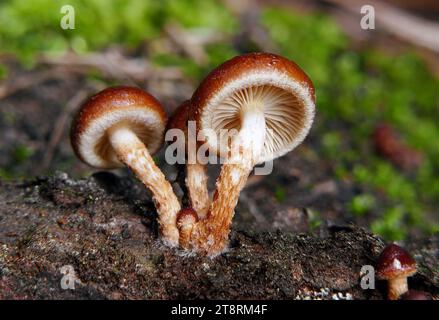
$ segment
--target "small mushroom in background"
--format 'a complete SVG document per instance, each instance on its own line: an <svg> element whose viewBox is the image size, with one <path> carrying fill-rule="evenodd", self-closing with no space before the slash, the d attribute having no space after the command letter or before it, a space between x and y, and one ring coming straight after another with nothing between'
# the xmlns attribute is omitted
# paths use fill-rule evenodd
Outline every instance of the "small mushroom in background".
<svg viewBox="0 0 439 320"><path fill-rule="evenodd" d="M209 150L220 155L228 155L221 169L220 175L216 183L214 198L206 218L196 223L193 229L188 249L214 256L222 252L227 244L232 220L240 192L244 187L248 177L256 164L272 160L283 155L292 150L302 142L311 128L315 111L315 95L313 83L309 78L295 63L277 55L265 53L252 53L236 57L220 65L205 78L191 98L191 118L196 121L198 131L209 130L215 132L217 139L207 139ZM221 140L223 131L236 129L238 133L230 142Z"/></svg>
<svg viewBox="0 0 439 320"><path fill-rule="evenodd" d="M128 166L148 189L152 192L153 199L158 212L161 237L164 242L171 246L178 246L179 234L176 226L177 214L181 209L180 204L170 184L151 156L161 147L164 140L163 136L167 119L166 113L158 101L152 96L139 88L129 87L112 87L104 90L91 97L81 107L73 121L71 131L71 141L74 151L80 159L89 165L97 168L108 169Z"/></svg>
<svg viewBox="0 0 439 320"><path fill-rule="evenodd" d="M377 275L379 279L388 281L388 300L397 300L400 296L408 291L408 287L407 278L415 274L417 270L416 263L415 261L406 250L395 244L390 244L384 248L378 259L377 266Z"/></svg>
<svg viewBox="0 0 439 320"><path fill-rule="evenodd" d="M401 300L432 300L432 298L430 294L422 291L413 290L409 290L400 297Z"/></svg>
<svg viewBox="0 0 439 320"><path fill-rule="evenodd" d="M398 137L394 129L387 124L379 124L374 130L373 135L373 141L377 152L395 165L404 170L409 171L415 170L421 166L423 161L423 155L418 151L411 148Z"/></svg>
<svg viewBox="0 0 439 320"><path fill-rule="evenodd" d="M190 204L192 208L196 211L200 219L204 218L209 208L210 202L207 184L208 178L206 171L206 165L199 163L196 155L196 149L191 152L195 151L195 154L189 155L188 152L188 123L190 103L189 100L182 103L176 110L168 122L167 131L171 129L178 129L184 131L185 138L184 145L177 146L180 148L184 148L186 156L186 175L185 182L189 194ZM193 137L195 141L197 137Z"/></svg>

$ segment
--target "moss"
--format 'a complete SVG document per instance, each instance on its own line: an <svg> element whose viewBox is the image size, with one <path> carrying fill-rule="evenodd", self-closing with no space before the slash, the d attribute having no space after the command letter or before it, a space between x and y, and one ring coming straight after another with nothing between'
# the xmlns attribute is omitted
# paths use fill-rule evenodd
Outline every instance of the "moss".
<svg viewBox="0 0 439 320"><path fill-rule="evenodd" d="M130 47L137 46L141 41L159 36L164 25L169 22L178 23L187 28L206 28L223 32L231 32L236 29L237 24L232 14L225 10L219 1L187 0L166 0L162 1L150 0L124 1L120 0L73 0L68 2L75 10L75 30L64 30L60 28L60 21L62 17L60 10L66 1L56 0L37 0L30 2L15 0L4 0L0 5L0 21L9 28L0 28L0 41L3 45L1 50L15 54L30 65L38 52L59 53L71 48L79 52L104 48L111 45L120 44ZM99 21L99 28L96 28L96 21Z"/></svg>
<svg viewBox="0 0 439 320"><path fill-rule="evenodd" d="M284 188L280 186L276 186L274 193L276 201L280 203L281 203L285 200L286 196L286 192L285 188Z"/></svg>
<svg viewBox="0 0 439 320"><path fill-rule="evenodd" d="M190 78L195 80L200 78L202 74L201 69L194 61L188 58L170 54L157 54L152 57L152 61L155 65L160 66L168 66L177 67L181 69L186 76Z"/></svg>
<svg viewBox="0 0 439 320"><path fill-rule="evenodd" d="M382 217L376 220L371 224L371 228L372 232L382 235L385 239L392 240L400 240L404 239L407 233L407 228L401 223L405 216L403 207L394 207L385 212Z"/></svg>
<svg viewBox="0 0 439 320"><path fill-rule="evenodd" d="M322 225L322 220L318 211L313 209L314 210L308 209L308 221L310 230L315 230Z"/></svg>
<svg viewBox="0 0 439 320"><path fill-rule="evenodd" d="M318 14L305 15L274 8L268 8L264 12L262 20L274 41L279 46L282 54L294 60L309 73L315 84L321 126L317 130L320 137L320 147L316 149L320 156L332 160L335 176L340 179L351 179L363 189L372 190L372 194L353 198L348 206L354 215L366 215L372 204L373 193L384 195L388 201L381 203L379 210L386 213L372 223L373 230L389 239L397 240L405 236L405 229L414 225L424 230L431 223L425 219L427 212L431 216L439 202L439 183L436 178L439 174L439 149L437 145L439 135L437 107L439 99L438 82L428 70L422 61L416 54L408 52L392 56L373 50L356 51L350 49L342 31L329 17ZM415 176L400 171L385 160L374 155L370 138L375 126L382 121L389 123L401 133L401 137L411 146L422 151L424 155L424 163ZM348 128L342 134L338 128Z"/></svg>
<svg viewBox="0 0 439 320"><path fill-rule="evenodd" d="M26 161L31 157L33 153L31 149L28 146L24 145L18 145L12 152L12 156L13 160L17 162L18 164L22 163Z"/></svg>
<svg viewBox="0 0 439 320"><path fill-rule="evenodd" d="M375 207L376 203L375 197L369 194L362 194L354 197L353 197L348 205L348 210L353 214L357 216L363 216L369 212Z"/></svg>
<svg viewBox="0 0 439 320"><path fill-rule="evenodd" d="M8 74L8 68L4 65L0 63L0 80L2 80L6 78Z"/></svg>

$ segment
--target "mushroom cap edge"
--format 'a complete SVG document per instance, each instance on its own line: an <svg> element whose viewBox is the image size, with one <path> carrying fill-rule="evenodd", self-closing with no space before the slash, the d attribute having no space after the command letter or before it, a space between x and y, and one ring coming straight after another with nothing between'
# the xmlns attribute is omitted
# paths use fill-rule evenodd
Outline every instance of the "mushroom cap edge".
<svg viewBox="0 0 439 320"><path fill-rule="evenodd" d="M84 162L94 167L106 169L116 168L123 166L109 146L108 140L105 136L108 129L117 124L124 122L133 124L133 129L148 149L151 154L159 150L163 143L163 135L167 119L167 115L160 103L151 95L140 88L124 86L109 87L99 92L88 99L82 104L72 122L70 134L71 144L76 155ZM102 143L103 148L96 148Z"/></svg>

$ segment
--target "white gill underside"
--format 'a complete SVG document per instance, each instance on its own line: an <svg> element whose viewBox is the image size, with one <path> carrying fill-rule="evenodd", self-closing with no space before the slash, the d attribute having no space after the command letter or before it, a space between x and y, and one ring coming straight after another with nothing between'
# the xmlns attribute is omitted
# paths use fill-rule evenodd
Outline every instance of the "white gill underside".
<svg viewBox="0 0 439 320"><path fill-rule="evenodd" d="M157 113L142 107L134 107L128 109L122 108L119 110L110 112L94 120L89 124L87 129L81 137L79 144L79 151L82 157L89 165L100 168L114 168L123 166L117 158L109 142L107 133L109 129L117 125L129 124L132 130L147 147L150 152L154 153L159 149L162 144L164 128L164 123Z"/></svg>
<svg viewBox="0 0 439 320"><path fill-rule="evenodd" d="M296 139L304 124L304 107L292 93L280 88L269 85L260 85L238 90L232 95L223 100L213 111L212 120L212 127L222 142L222 148L227 147L224 137L228 132L221 129L231 130L234 129L240 131L242 123L242 115L246 112L254 111L263 113L265 119L266 135L264 146L262 153L262 158L266 158L267 155L275 154L285 146L289 144ZM254 127L254 130L264 129Z"/></svg>

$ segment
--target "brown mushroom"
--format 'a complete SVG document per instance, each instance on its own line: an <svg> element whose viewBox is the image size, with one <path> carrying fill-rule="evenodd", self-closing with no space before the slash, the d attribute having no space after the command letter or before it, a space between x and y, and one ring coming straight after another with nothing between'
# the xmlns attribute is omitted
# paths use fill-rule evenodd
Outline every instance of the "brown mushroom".
<svg viewBox="0 0 439 320"><path fill-rule="evenodd" d="M416 263L415 261L406 250L395 244L390 244L384 248L378 259L377 266L377 278L383 280L388 280L388 300L397 300L400 296L408 291L407 278L416 273Z"/></svg>
<svg viewBox="0 0 439 320"><path fill-rule="evenodd" d="M196 211L192 208L188 207L189 208L184 208L179 211L177 218L178 224L177 224L180 234L180 247L185 248L189 245L190 237L191 233L194 226L198 220L198 215Z"/></svg>
<svg viewBox="0 0 439 320"><path fill-rule="evenodd" d="M86 101L81 107L72 124L71 133L71 141L74 151L81 160L93 167L110 169L127 165L151 192L157 209L162 240L170 246L178 245L179 234L176 225L176 216L180 209L180 204L170 184L155 163L151 155L159 149L164 141L163 136L167 118L166 114L159 102L152 96L139 88L129 87L114 87L103 90Z"/></svg>
<svg viewBox="0 0 439 320"><path fill-rule="evenodd" d="M277 55L265 53L252 53L236 57L224 63L211 72L202 82L191 99L192 117L197 122L197 130L209 130L215 132L217 139L206 139L210 149L220 155L228 155L222 167L221 172L216 184L216 190L213 201L206 218L198 222L192 232L190 246L195 250L204 252L211 256L219 254L226 246L231 223L240 192L245 185L247 178L256 164L274 159L292 150L303 141L309 131L313 121L315 110L315 98L314 87L311 80L295 63ZM223 129L228 130L234 129L239 132L230 143L221 138ZM221 141L217 145L214 140Z"/></svg>
<svg viewBox="0 0 439 320"><path fill-rule="evenodd" d="M191 205L197 213L200 219L203 219L208 210L210 202L207 185L208 178L206 171L206 166L198 161L197 156L196 141L194 141L194 145L188 150L189 147L188 142L188 121L190 105L190 101L188 99L178 107L168 122L167 130L174 129L183 130L185 138L184 145L180 145L179 148L184 148L186 155L186 177L185 181L189 194L190 203Z"/></svg>

